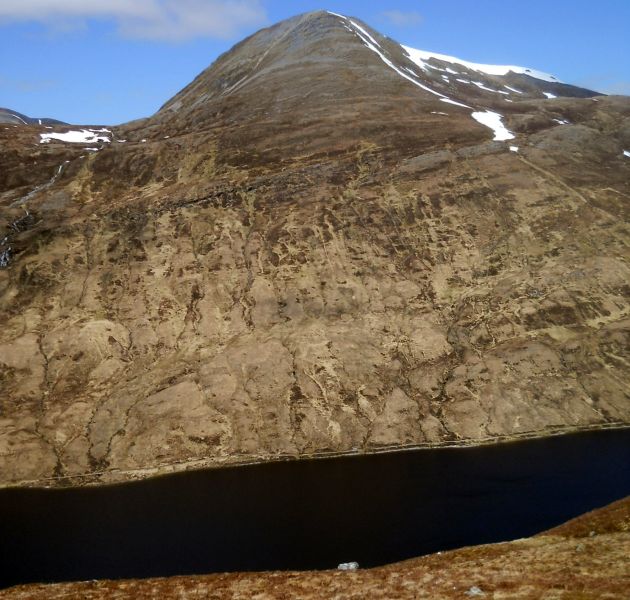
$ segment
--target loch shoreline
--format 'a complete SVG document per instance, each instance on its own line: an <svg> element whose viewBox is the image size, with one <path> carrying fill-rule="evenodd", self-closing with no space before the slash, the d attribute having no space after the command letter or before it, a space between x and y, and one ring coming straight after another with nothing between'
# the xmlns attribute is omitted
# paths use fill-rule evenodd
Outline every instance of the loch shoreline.
<svg viewBox="0 0 630 600"><path fill-rule="evenodd" d="M47 478L0 482L0 490L16 488L40 488L47 489L117 485L180 473L271 464L281 462L295 462L400 453L423 450L476 448L529 441L590 432L630 429L630 423L619 421L579 426L558 426L536 431L452 441L429 442L421 444L407 445L394 445L347 451L326 451L304 454L261 454L256 457L235 454L229 458L216 457L167 463L143 468L124 470L119 469L103 470L82 474L66 475Z"/></svg>

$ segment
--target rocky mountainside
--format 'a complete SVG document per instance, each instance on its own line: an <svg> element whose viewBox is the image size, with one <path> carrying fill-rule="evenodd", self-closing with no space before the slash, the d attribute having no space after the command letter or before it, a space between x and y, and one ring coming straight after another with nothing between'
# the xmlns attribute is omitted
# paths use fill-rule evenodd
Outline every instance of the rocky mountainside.
<svg viewBox="0 0 630 600"><path fill-rule="evenodd" d="M32 118L13 110L5 108L0 108L0 124L23 125L33 124L46 125L63 125L63 122L55 119L47 118Z"/></svg>
<svg viewBox="0 0 630 600"><path fill-rule="evenodd" d="M150 118L113 128L0 127L0 324L0 471L2 484L79 484L112 481L196 466L443 444L472 444L586 428L623 425L629 423L628 202L630 195L630 98L600 96L526 68L479 65L402 47L357 20L322 11L292 18L240 42Z"/></svg>

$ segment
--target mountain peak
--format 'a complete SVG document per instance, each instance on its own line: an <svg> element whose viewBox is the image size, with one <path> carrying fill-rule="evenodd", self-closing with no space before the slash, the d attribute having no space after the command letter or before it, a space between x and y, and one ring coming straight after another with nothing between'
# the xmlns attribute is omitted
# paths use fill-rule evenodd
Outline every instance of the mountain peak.
<svg viewBox="0 0 630 600"><path fill-rule="evenodd" d="M330 61L336 56L345 56L349 39L339 16L324 10L319 10L295 16L261 30L247 38L219 57L216 62L203 72L188 86L163 106L162 110L177 110L188 101L194 104L200 99L205 100L219 96L231 95L254 81L261 81L263 77L278 68L283 69L302 62Z"/></svg>
<svg viewBox="0 0 630 600"><path fill-rule="evenodd" d="M297 93L305 88L303 78L312 80L315 75L323 82L325 74L342 89L349 71L363 78L391 82L401 78L421 89L420 99L429 94L456 105L480 108L479 98L486 109L498 99L503 103L527 98L588 97L597 93L563 84L554 76L528 67L480 64L442 54L420 50L402 45L380 34L358 19L325 10L319 10L298 15L255 33L224 54L188 86L162 107L161 111L174 111L197 107L200 103L230 96L261 84L274 87L278 70L285 75L281 88ZM516 88L507 84L520 84L524 89ZM303 71L296 78L295 68Z"/></svg>
<svg viewBox="0 0 630 600"><path fill-rule="evenodd" d="M494 139L511 139L500 119L517 111L517 104L524 101L554 99L561 96L590 97L596 93L561 83L551 75L523 67L479 64L449 56L412 49L382 35L358 19L322 9L293 17L257 32L232 48L160 109L150 122L170 135L192 129L221 128L238 124L237 129L248 128L248 139L237 137L240 151L259 136L266 140L266 146L282 149L282 154L294 155L297 150L316 152L324 137L333 136L343 148L365 137L380 145L390 145L393 139L408 139L426 144L431 136L411 133L421 115L438 114L447 106L454 117L444 128L444 132L473 128L480 135L490 135L479 126L491 127ZM290 129L294 132L288 138L281 133ZM382 123L384 115L388 116L386 130Z"/></svg>

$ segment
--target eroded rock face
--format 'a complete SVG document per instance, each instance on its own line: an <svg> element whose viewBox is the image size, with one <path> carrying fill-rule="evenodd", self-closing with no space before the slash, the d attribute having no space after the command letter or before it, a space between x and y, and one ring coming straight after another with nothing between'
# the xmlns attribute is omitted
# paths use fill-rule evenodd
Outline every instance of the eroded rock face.
<svg viewBox="0 0 630 600"><path fill-rule="evenodd" d="M532 100L531 96L510 103L505 124L539 123L518 128L515 153L470 117L470 110L446 105L398 76L354 36L334 24L334 36L350 36L326 65L298 54L284 78L276 63L266 65L254 88L243 87L226 96L210 87L203 99L203 83L231 63L222 63L150 120L114 129L113 141L89 155L60 141L38 146L39 127L1 129L2 214L13 253L8 268L0 270L0 482L80 483L116 480L184 467L444 443L477 443L498 438L628 422L627 373L629 334L627 228L630 162L621 152L630 108L628 98ZM496 108L490 98L457 96L478 108ZM329 110L314 118L308 107L330 101ZM255 116L254 107L276 107L273 113ZM287 111L277 95L293 98ZM46 188L62 163L63 173Z"/></svg>

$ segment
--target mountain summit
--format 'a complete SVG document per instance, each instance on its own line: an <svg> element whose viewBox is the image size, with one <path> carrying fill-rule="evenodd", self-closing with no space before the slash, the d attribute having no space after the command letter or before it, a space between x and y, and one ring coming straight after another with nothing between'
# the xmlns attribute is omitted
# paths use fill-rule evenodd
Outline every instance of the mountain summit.
<svg viewBox="0 0 630 600"><path fill-rule="evenodd" d="M226 121L238 122L253 137L271 121L281 128L302 129L308 150L316 152L319 143L337 138L353 143L369 134L398 141L406 139L413 144L426 143L426 133L412 131L427 112L448 110L458 119L490 110L508 114L515 112L514 101L563 97L592 97L595 92L560 83L553 76L526 68L475 64L450 57L409 48L383 36L359 20L323 10L295 17L253 35L222 56L188 86L164 105L153 120L172 124L176 131L197 127L213 126ZM277 149L295 150L291 142L278 133ZM471 129L483 132L478 122L470 121ZM381 131L383 121L388 123L388 132ZM316 136L308 135L316 127Z"/></svg>
<svg viewBox="0 0 630 600"><path fill-rule="evenodd" d="M321 11L299 16L259 32L232 48L150 118L110 128L26 125L0 127L0 207L4 231L0 235L0 485L77 485L122 480L193 467L442 445L466 445L623 425L630 421L626 366L630 359L628 215L630 192L630 98L597 95L525 67L484 65L404 47L356 19Z"/></svg>

